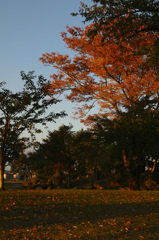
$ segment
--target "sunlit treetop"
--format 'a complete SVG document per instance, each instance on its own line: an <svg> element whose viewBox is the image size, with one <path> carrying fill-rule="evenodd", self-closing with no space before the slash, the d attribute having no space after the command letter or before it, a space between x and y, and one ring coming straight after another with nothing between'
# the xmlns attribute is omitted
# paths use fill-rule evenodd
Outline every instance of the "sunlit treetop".
<svg viewBox="0 0 159 240"><path fill-rule="evenodd" d="M85 22L89 21L93 21L94 25L94 29L90 29L90 34L95 35L100 29L104 27L105 31L104 36L109 36L110 32L111 33L118 38L122 36L127 37L127 35L132 36L137 34L141 31L150 32L159 32L159 1L155 0L92 0L93 5L89 6L81 2L81 6L79 9L79 14L83 16ZM133 23L135 19L135 24ZM115 31L118 29L118 32Z"/></svg>

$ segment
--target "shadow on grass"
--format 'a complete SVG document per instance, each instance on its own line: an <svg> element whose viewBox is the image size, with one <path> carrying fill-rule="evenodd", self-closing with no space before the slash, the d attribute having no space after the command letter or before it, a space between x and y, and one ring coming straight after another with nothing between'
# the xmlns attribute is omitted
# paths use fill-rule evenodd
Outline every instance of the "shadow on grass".
<svg viewBox="0 0 159 240"><path fill-rule="evenodd" d="M72 225L79 224L82 222L86 222L90 221L94 223L102 221L105 219L107 220L116 218L135 217L140 216L144 217L144 216L148 217L148 215L154 214L159 215L159 201L152 201L150 202L134 203L100 204L89 205L85 204L67 203L66 204L62 203L52 203L47 204L43 203L38 203L36 206L36 202L31 204L19 205L19 204L11 206L5 209L1 209L0 213L1 219L0 229L6 231L12 229L18 229L23 228L27 226L27 228L35 227L41 225L49 226L50 225L68 223Z"/></svg>

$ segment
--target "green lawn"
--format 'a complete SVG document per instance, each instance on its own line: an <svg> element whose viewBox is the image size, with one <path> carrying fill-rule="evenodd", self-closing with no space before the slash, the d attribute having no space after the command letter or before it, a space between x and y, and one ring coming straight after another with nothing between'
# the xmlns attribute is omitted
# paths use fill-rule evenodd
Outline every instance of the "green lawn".
<svg viewBox="0 0 159 240"><path fill-rule="evenodd" d="M30 240L35 239L104 239L110 240L117 239L149 239L159 239L159 192L155 191L128 191L94 190L6 190L0 192L0 240L7 239L26 239Z"/></svg>

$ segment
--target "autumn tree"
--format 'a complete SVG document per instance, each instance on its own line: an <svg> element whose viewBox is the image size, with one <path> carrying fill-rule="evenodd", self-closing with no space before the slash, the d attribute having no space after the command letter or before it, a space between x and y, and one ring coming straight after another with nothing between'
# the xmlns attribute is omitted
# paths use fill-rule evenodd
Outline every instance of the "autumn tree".
<svg viewBox="0 0 159 240"><path fill-rule="evenodd" d="M51 75L52 83L50 91L51 91L53 95L67 93L66 98L73 102L85 103L79 108L78 113L84 116L83 113L89 111L97 102L100 106L101 113L108 114L112 117L120 112L124 111L125 106L132 106L146 96L147 96L148 100L158 101L158 94L159 82L156 75L156 71L148 67L146 54L142 53L142 48L146 45L151 45L155 40L155 35L151 33L144 33L130 42L124 43L121 48L115 40L108 42L103 45L101 42L102 36L101 34L96 35L91 43L91 45L87 36L88 30L93 26L88 26L84 29L75 27L71 28L67 27L67 33L62 33L63 40L67 45L68 47L76 52L75 57L71 60L68 55L63 55L53 52L44 54L40 59L44 64L51 65L59 72ZM136 54L140 48L141 50L140 55ZM157 104L155 108L159 108Z"/></svg>
<svg viewBox="0 0 159 240"><path fill-rule="evenodd" d="M1 83L0 100L0 127L1 125L0 134L0 189L4 189L4 176L3 176L6 163L13 164L14 160L18 158L20 153L27 147L30 147L35 142L35 134L41 132L41 127L37 127L37 124L45 125L47 121L48 122L52 122L56 119L60 117L65 116L64 112L57 113L53 113L45 114L48 107L59 102L54 98L52 98L49 91L50 87L50 82L43 77L44 76L39 76L37 82L34 81L36 77L32 71L27 74L21 71L21 77L24 82L24 87L22 91L14 93L7 89L3 88ZM25 130L30 134L30 138L23 137L22 134Z"/></svg>
<svg viewBox="0 0 159 240"><path fill-rule="evenodd" d="M45 54L39 59L45 64L52 65L57 71L57 73L51 75L52 83L50 91L53 95L66 93L66 98L73 102L79 102L79 108L77 112L81 118L92 109L96 103L100 106L100 110L99 114L104 115L110 119L121 118L122 114L129 112L129 109L135 109L139 107L142 113L147 109L154 111L158 111L158 104L159 98L158 94L159 84L157 72L156 68L150 68L147 59L148 57L142 49L146 46L150 46L156 41L156 35L153 33L142 32L135 38L123 42L119 45L115 38L113 36L111 41L105 41L104 45L102 42L103 34L102 30L97 34L96 34L90 44L90 40L88 36L88 31L95 26L91 25L83 29L79 27L67 28L67 32L62 34L63 41L67 44L68 48L75 51L75 56L71 60L68 55L63 55L54 52ZM139 113L135 110L136 118Z"/></svg>

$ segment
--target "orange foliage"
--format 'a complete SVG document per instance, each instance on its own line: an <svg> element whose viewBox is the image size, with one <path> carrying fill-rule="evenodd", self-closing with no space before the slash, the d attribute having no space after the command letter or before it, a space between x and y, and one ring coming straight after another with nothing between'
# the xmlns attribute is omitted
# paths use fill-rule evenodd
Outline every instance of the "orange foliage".
<svg viewBox="0 0 159 240"><path fill-rule="evenodd" d="M67 31L61 34L63 40L67 45L69 49L74 50L77 54L71 60L68 55L63 55L54 52L50 53L46 53L39 59L44 64L53 65L54 68L58 70L56 74L55 73L51 75L52 87L50 90L53 95L67 93L66 98L73 102L80 102L85 104L79 109L78 113L84 116L84 113L92 108L95 102L99 103L101 113L108 114L112 116L120 111L125 106L129 106L136 102L141 100L144 96L149 95L151 98L158 97L159 82L155 70L150 68L147 63L147 57L144 50L149 47L154 43L156 36L151 33L141 33L131 40L125 41L119 45L115 40L102 42L102 33L95 36L91 43L86 33L93 26L91 25L83 29L78 27L67 27Z"/></svg>

